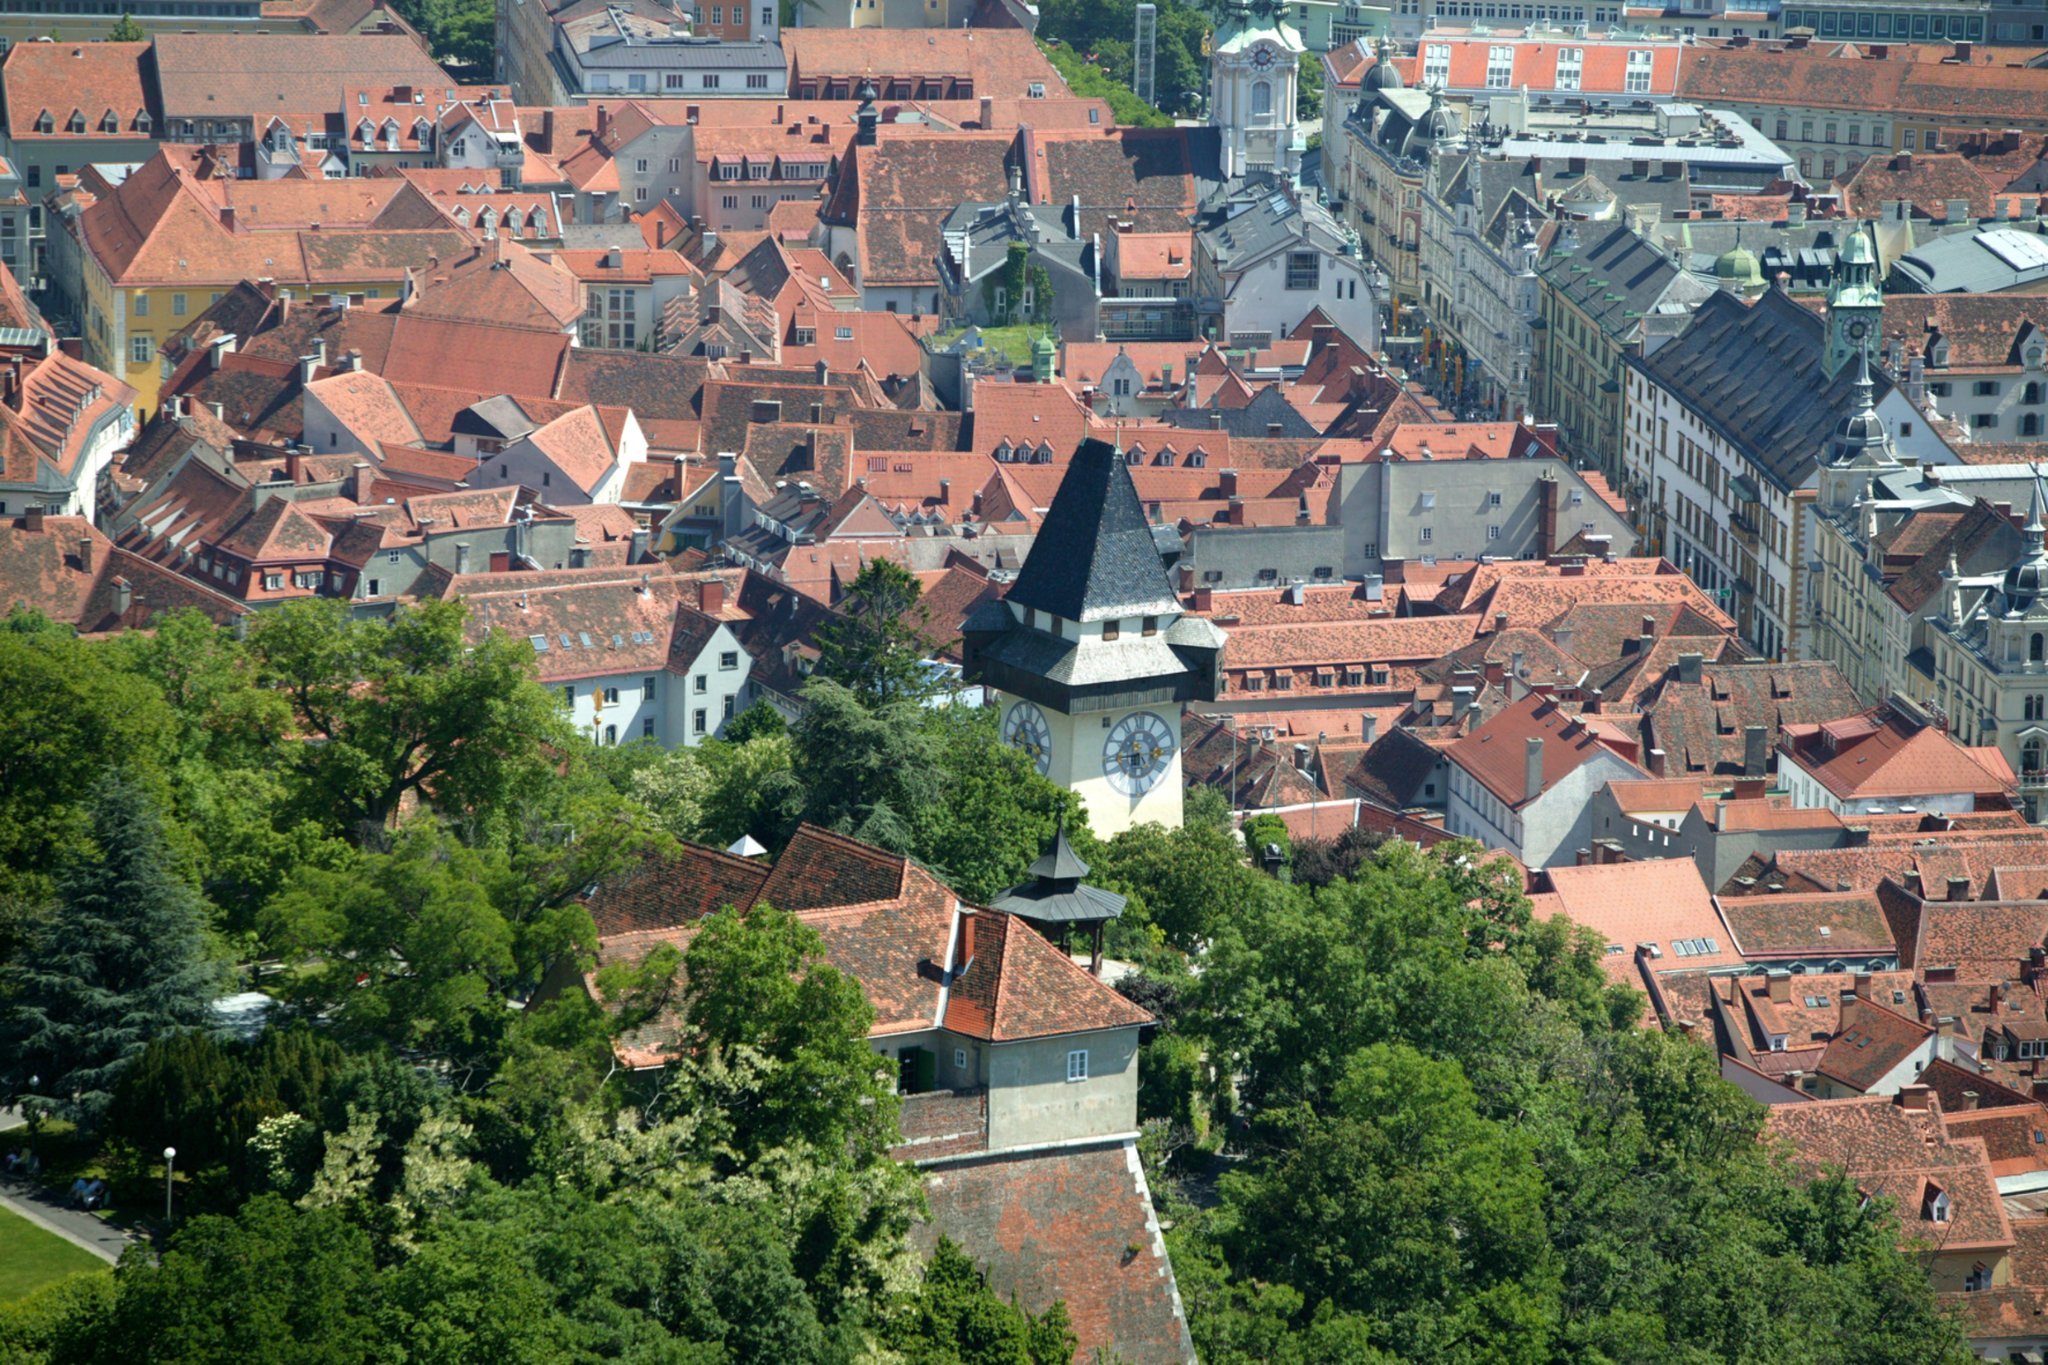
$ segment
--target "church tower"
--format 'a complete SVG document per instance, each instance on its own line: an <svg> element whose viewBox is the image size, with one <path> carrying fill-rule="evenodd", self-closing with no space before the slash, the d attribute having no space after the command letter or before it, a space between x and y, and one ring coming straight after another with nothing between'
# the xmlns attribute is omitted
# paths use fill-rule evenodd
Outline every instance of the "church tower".
<svg viewBox="0 0 2048 1365"><path fill-rule="evenodd" d="M975 609L962 628L966 677L992 690L1003 740L1028 752L1044 776L1082 797L1091 826L1101 838L1150 820L1175 828L1182 822L1183 786L1180 748L1184 703L1217 697L1224 634L1204 618L1183 616L1168 570L1181 551L1177 534L1148 524L1122 454L1104 442L1089 440L1074 454L1029 555L1007 597Z"/></svg>
<svg viewBox="0 0 2048 1365"><path fill-rule="evenodd" d="M1823 358L1824 373L1831 379L1847 366L1859 351L1875 360L1882 337L1883 297L1876 253L1869 233L1860 225L1852 230L1839 251L1827 296L1825 352Z"/></svg>
<svg viewBox="0 0 2048 1365"><path fill-rule="evenodd" d="M1869 353L1859 349L1852 352L1857 371L1852 408L1837 425L1828 445L1827 457L1818 469L1817 494L1822 512L1841 514L1866 500L1877 476L1900 467L1888 430L1876 411Z"/></svg>
<svg viewBox="0 0 2048 1365"><path fill-rule="evenodd" d="M1209 122L1221 132L1221 174L1226 181L1261 171L1296 180L1300 170L1301 142L1296 113L1299 67L1305 48L1299 34L1284 21L1284 7L1273 0L1232 0L1215 29L1210 65Z"/></svg>

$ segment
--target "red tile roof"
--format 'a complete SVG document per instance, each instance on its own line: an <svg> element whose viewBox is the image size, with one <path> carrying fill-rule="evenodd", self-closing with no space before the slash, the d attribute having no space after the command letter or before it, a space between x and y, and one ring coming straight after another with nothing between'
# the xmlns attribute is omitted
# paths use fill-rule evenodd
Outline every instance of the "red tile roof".
<svg viewBox="0 0 2048 1365"><path fill-rule="evenodd" d="M1895 1204L1903 1244L1916 1251L2010 1247L2014 1236L1990 1169L1983 1140L1950 1138L1939 1109L1907 1109L1892 1098L1866 1098L1771 1106L1766 1121L1769 1132L1790 1142L1800 1163L1818 1174L1823 1168L1844 1171L1866 1195L1889 1197ZM1949 1195L1951 1216L1947 1224L1935 1224L1924 1216L1924 1200L1932 1186Z"/></svg>
<svg viewBox="0 0 2048 1365"><path fill-rule="evenodd" d="M1445 752L1450 762L1462 768L1507 806L1518 807L1563 779L1608 748L1580 717L1568 715L1546 696L1532 694L1508 706ZM1538 794L1526 791L1526 740L1543 738L1541 784Z"/></svg>
<svg viewBox="0 0 2048 1365"><path fill-rule="evenodd" d="M1936 727L1917 727L1886 707L1836 721L1785 726L1780 744L1781 759L1796 764L1836 797L1845 800L1888 800L1960 792L1992 796L2010 792L2015 784L2010 772L1995 773L1978 751L1965 747Z"/></svg>
<svg viewBox="0 0 2048 1365"><path fill-rule="evenodd" d="M1594 928L1609 945L1601 964L1616 983L1637 984L1635 957L1639 945L1653 947L1655 970L1702 970L1735 968L1743 962L1692 859L1673 859L1550 868L1541 875L1558 898L1558 909L1576 923Z"/></svg>

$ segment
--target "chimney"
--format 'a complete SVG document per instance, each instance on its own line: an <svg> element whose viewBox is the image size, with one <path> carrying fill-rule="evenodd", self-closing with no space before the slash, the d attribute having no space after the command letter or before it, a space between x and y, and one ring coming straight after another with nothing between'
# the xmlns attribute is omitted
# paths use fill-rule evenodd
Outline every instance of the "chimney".
<svg viewBox="0 0 2048 1365"><path fill-rule="evenodd" d="M1859 1000L1871 999L1874 979L1872 973L1866 971L1854 973L1851 989Z"/></svg>
<svg viewBox="0 0 2048 1365"><path fill-rule="evenodd" d="M373 470L369 462L357 461L352 465L349 486L349 495L352 501L365 506L370 505Z"/></svg>
<svg viewBox="0 0 2048 1365"><path fill-rule="evenodd" d="M722 580L712 579L701 584L699 592L699 610L707 615L715 615L721 612L725 604L725 584Z"/></svg>
<svg viewBox="0 0 2048 1365"><path fill-rule="evenodd" d="M1665 750L1660 747L1649 749L1648 756L1648 769L1653 777L1662 778L1666 776L1667 772L1668 758Z"/></svg>
<svg viewBox="0 0 2048 1365"><path fill-rule="evenodd" d="M1971 880L1968 876L1949 876L1947 880L1947 894L1946 899L1950 902L1961 902L1970 900Z"/></svg>
<svg viewBox="0 0 2048 1365"><path fill-rule="evenodd" d="M1508 612L1499 612L1495 614L1494 623L1495 633L1503 633L1509 628L1510 618Z"/></svg>
<svg viewBox="0 0 2048 1365"><path fill-rule="evenodd" d="M1543 755L1544 741L1541 736L1530 736L1525 742L1525 799L1532 800L1541 794L1543 783Z"/></svg>
<svg viewBox="0 0 2048 1365"><path fill-rule="evenodd" d="M1377 716L1369 711L1361 715L1361 739L1363 744L1370 745L1376 742L1377 736Z"/></svg>
<svg viewBox="0 0 2048 1365"><path fill-rule="evenodd" d="M1978 1110L1981 1102L1981 1094L1975 1090L1966 1090L1961 1093L1961 1109L1966 1112Z"/></svg>
<svg viewBox="0 0 2048 1365"><path fill-rule="evenodd" d="M1768 974L1768 993L1770 1000L1776 1003L1789 1003L1790 989L1790 972L1774 968Z"/></svg>
<svg viewBox="0 0 2048 1365"><path fill-rule="evenodd" d="M649 528L644 526L636 526L632 533L630 545L629 563L637 564L644 562L649 558L650 534Z"/></svg>
<svg viewBox="0 0 2048 1365"><path fill-rule="evenodd" d="M1900 1108L1911 1111L1927 1111L1932 1088L1924 1084L1909 1084L1901 1087L1896 1097L1896 1103Z"/></svg>
<svg viewBox="0 0 2048 1365"><path fill-rule="evenodd" d="M1744 727L1743 775L1747 777L1759 777L1764 775L1768 751L1765 726L1755 724Z"/></svg>
<svg viewBox="0 0 2048 1365"><path fill-rule="evenodd" d="M2001 983L1992 983L1988 990L1988 1000L1989 1012L1996 1017L2004 1005L2004 990Z"/></svg>
<svg viewBox="0 0 2048 1365"><path fill-rule="evenodd" d="M93 571L94 565L94 543L90 535L80 537L78 544L78 556L81 569L89 573Z"/></svg>
<svg viewBox="0 0 2048 1365"><path fill-rule="evenodd" d="M285 480L295 486L302 482L303 464L300 449L295 445L287 448L285 459Z"/></svg>
<svg viewBox="0 0 2048 1365"><path fill-rule="evenodd" d="M821 386L829 384L829 366L825 360L821 359L815 362L814 368L815 382Z"/></svg>
<svg viewBox="0 0 2048 1365"><path fill-rule="evenodd" d="M1225 498L1234 498L1239 496L1238 484L1239 476L1239 471L1233 468L1219 471L1219 492Z"/></svg>
<svg viewBox="0 0 2048 1365"><path fill-rule="evenodd" d="M1220 408L1212 408L1209 413L1209 424L1212 429L1221 430L1223 426L1223 414Z"/></svg>
<svg viewBox="0 0 2048 1365"><path fill-rule="evenodd" d="M23 530L32 533L42 533L45 528L45 508L40 505L34 505L25 509L23 520Z"/></svg>
<svg viewBox="0 0 2048 1365"><path fill-rule="evenodd" d="M1454 722L1463 720L1471 708L1474 698L1475 688L1468 685L1458 685L1451 688L1453 709L1452 716Z"/></svg>
<svg viewBox="0 0 2048 1365"><path fill-rule="evenodd" d="M1700 683L1703 654L1696 652L1680 654L1677 663L1678 681L1683 684L1695 685Z"/></svg>
<svg viewBox="0 0 2048 1365"><path fill-rule="evenodd" d="M980 127L984 132L992 129L994 121L994 102L992 96L982 95L979 101L979 119Z"/></svg>
<svg viewBox="0 0 2048 1365"><path fill-rule="evenodd" d="M222 205L219 209L219 218L221 227L228 231L233 232L236 227L236 211L232 205Z"/></svg>
<svg viewBox="0 0 2048 1365"><path fill-rule="evenodd" d="M455 574L464 576L470 572L470 546L468 542L457 542L455 546Z"/></svg>
<svg viewBox="0 0 2048 1365"><path fill-rule="evenodd" d="M963 905L960 910L960 927L958 953L958 961L954 969L956 973L964 971L974 959L976 952L976 913L973 909Z"/></svg>
<svg viewBox="0 0 2048 1365"><path fill-rule="evenodd" d="M115 605L117 617L125 619L133 608L133 587L126 577L116 577L113 581L115 592Z"/></svg>

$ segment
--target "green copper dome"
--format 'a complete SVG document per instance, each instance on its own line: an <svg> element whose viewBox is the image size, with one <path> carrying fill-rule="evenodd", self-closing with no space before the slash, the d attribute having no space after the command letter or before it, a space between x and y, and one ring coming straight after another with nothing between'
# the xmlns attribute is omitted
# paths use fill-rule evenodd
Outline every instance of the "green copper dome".
<svg viewBox="0 0 2048 1365"><path fill-rule="evenodd" d="M1715 262L1714 273L1721 280L1736 282L1741 288L1760 288L1763 283L1759 260L1754 253L1743 247L1737 246L1722 254Z"/></svg>

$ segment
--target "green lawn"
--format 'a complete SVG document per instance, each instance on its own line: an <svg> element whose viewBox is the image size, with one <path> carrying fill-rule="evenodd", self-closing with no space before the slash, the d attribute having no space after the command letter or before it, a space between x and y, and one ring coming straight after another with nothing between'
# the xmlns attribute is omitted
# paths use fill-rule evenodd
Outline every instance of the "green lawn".
<svg viewBox="0 0 2048 1365"><path fill-rule="evenodd" d="M0 1302L14 1301L47 1284L80 1271L107 1269L106 1261L4 1209L0 1209Z"/></svg>
<svg viewBox="0 0 2048 1365"><path fill-rule="evenodd" d="M1005 356L1017 367L1027 367L1032 364L1031 341L1046 328L1016 324L1012 326L980 328L980 334L986 350ZM937 334L933 338L934 344L942 347L959 338L965 331L965 327L956 327Z"/></svg>

